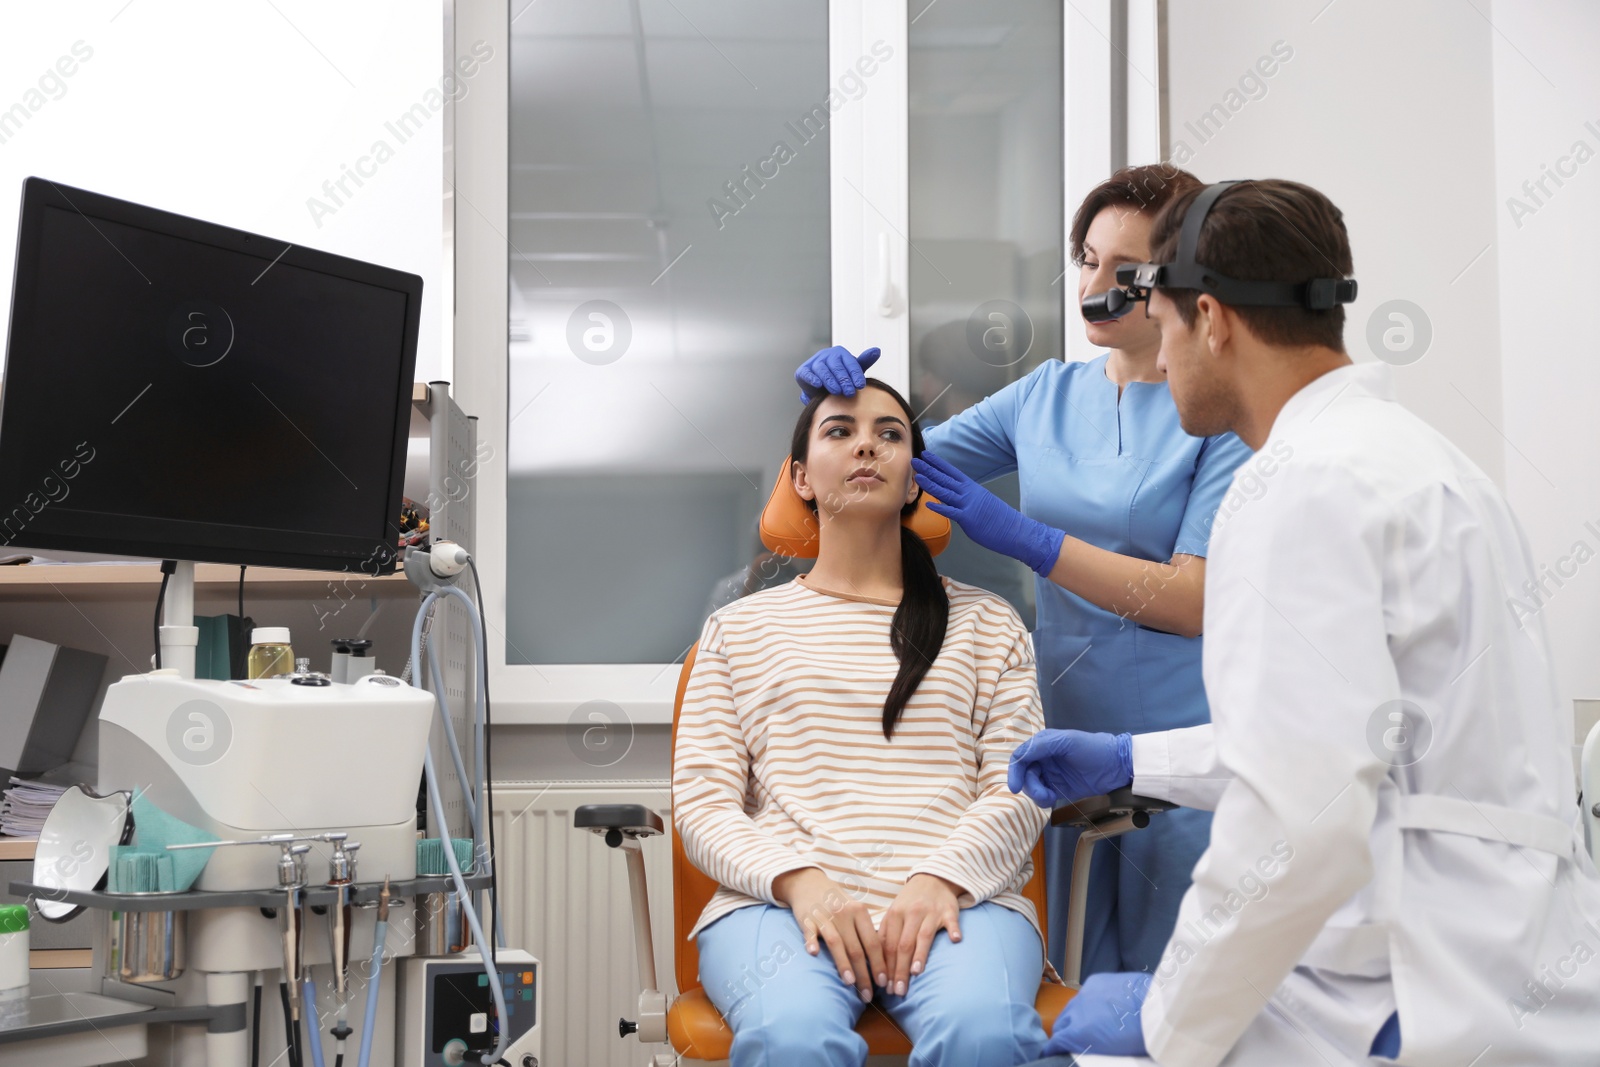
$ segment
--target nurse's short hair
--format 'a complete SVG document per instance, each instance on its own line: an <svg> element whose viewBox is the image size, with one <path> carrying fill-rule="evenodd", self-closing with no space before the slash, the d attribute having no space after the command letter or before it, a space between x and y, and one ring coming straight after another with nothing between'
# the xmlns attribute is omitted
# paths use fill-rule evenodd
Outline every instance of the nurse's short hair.
<svg viewBox="0 0 1600 1067"><path fill-rule="evenodd" d="M1101 211L1112 206L1131 208L1154 217L1175 197L1185 192L1202 188L1203 184L1192 174L1169 163L1123 167L1101 182L1086 195L1074 216L1069 235L1069 249L1072 263L1081 267L1085 259L1084 244L1088 229Z"/></svg>
<svg viewBox="0 0 1600 1067"><path fill-rule="evenodd" d="M1352 254L1342 213L1322 192L1302 183L1279 179L1244 181L1219 194L1202 226L1196 248L1197 261L1234 279L1301 282L1320 277L1347 277L1353 274ZM1232 306L1255 337L1268 344L1289 346L1320 345L1343 352L1344 307L1338 304L1328 309ZM1151 233L1152 262L1163 263L1174 260L1184 215L1201 190L1195 188L1172 199L1154 221ZM1185 326L1193 324L1197 311L1198 290L1161 289L1173 302Z"/></svg>

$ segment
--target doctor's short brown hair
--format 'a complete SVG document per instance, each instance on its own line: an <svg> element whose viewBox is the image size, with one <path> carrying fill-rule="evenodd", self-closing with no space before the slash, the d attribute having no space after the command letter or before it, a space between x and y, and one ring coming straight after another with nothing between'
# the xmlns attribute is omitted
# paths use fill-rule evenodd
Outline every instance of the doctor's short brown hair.
<svg viewBox="0 0 1600 1067"><path fill-rule="evenodd" d="M1353 272L1352 255L1342 213L1324 194L1302 183L1277 179L1241 182L1223 192L1214 203L1199 234L1195 256L1200 263L1234 279L1301 282L1320 277L1349 277ZM1320 345L1343 352L1344 306L1327 309L1231 306L1253 334L1264 343L1287 346ZM1152 262L1165 263L1175 259L1179 234L1186 212L1202 190L1196 187L1173 198L1156 218L1151 231ZM1196 317L1198 289L1163 289L1186 325L1192 325Z"/></svg>

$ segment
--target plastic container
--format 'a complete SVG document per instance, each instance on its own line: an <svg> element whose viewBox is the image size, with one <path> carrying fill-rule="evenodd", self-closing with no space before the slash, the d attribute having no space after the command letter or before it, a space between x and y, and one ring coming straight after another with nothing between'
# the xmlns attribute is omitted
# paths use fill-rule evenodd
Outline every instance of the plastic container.
<svg viewBox="0 0 1600 1067"><path fill-rule="evenodd" d="M29 911L26 905L0 906L0 1030L26 1021L28 1014L29 982Z"/></svg>
<svg viewBox="0 0 1600 1067"><path fill-rule="evenodd" d="M247 677L252 680L293 673L295 666L294 654L290 644L290 630L286 627L258 627L252 630L252 643L247 662Z"/></svg>

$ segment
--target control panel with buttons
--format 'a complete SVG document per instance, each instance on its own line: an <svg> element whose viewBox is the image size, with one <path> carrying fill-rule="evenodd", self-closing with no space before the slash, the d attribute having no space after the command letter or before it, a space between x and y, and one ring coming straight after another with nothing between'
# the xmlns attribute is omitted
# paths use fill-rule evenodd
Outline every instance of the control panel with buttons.
<svg viewBox="0 0 1600 1067"><path fill-rule="evenodd" d="M538 1035L542 1012L542 993L538 961L522 950L499 949L495 961L507 1017L501 1019L482 963L475 949L455 956L403 960L400 994L404 1010L399 1067L455 1067L462 1064L478 1064L484 1054L492 1051L502 1030L507 1036L502 1058L514 1067L537 1067L539 1060Z"/></svg>

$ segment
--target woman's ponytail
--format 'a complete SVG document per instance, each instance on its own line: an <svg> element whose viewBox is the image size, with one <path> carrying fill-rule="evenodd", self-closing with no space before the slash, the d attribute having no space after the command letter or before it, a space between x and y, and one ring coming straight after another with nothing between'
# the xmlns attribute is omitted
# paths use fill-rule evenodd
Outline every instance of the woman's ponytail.
<svg viewBox="0 0 1600 1067"><path fill-rule="evenodd" d="M925 543L908 527L903 524L900 528L903 584L902 598L891 621L891 646L899 662L899 669L883 708L883 728L886 739L890 738L901 713L937 657L944 641L948 621L949 601L931 554Z"/></svg>

